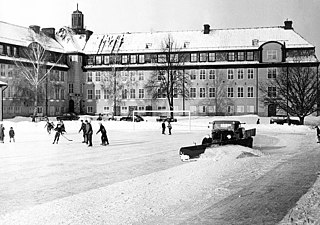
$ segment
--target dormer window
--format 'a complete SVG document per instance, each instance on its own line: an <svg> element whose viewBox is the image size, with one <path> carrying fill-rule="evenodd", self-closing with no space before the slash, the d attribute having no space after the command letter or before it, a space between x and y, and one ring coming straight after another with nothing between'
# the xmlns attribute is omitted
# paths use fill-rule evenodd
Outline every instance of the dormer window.
<svg viewBox="0 0 320 225"><path fill-rule="evenodd" d="M277 58L277 50L267 50L267 60L276 60Z"/></svg>

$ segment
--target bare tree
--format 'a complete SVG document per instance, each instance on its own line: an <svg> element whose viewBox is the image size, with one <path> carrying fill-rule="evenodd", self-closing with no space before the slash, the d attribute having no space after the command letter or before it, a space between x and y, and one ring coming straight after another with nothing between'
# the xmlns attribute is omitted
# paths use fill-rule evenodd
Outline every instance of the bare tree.
<svg viewBox="0 0 320 225"><path fill-rule="evenodd" d="M158 54L158 63L156 64L156 68L152 73L150 78L146 83L145 87L149 95L154 99L161 97L167 98L168 103L170 111L173 111L174 107L174 98L180 95L185 99L189 99L190 76L183 69L184 64L186 61L187 54L183 53L177 43L172 37L173 36L168 35L166 39L162 41L161 53ZM173 112L171 112L171 117L173 117Z"/></svg>
<svg viewBox="0 0 320 225"><path fill-rule="evenodd" d="M29 97L34 100L33 118L35 118L37 112L39 97L42 89L47 77L50 72L57 64L62 58L62 54L58 53L49 52L47 48L49 37L41 33L40 34L36 34L30 31L30 36L31 42L27 48L21 48L20 56L27 60L19 60L17 59L14 61L16 68L15 68L17 76L16 78L18 86L17 84L16 89L17 87L16 93L17 97L20 96Z"/></svg>
<svg viewBox="0 0 320 225"><path fill-rule="evenodd" d="M300 123L304 125L304 118L317 110L318 88L318 78L315 66L313 67L305 66L301 65L301 66L290 67L286 67L279 69L278 75L272 79L268 79L264 84L260 82L259 88L263 95L263 100L266 105L272 104L286 112L290 115L299 117Z"/></svg>

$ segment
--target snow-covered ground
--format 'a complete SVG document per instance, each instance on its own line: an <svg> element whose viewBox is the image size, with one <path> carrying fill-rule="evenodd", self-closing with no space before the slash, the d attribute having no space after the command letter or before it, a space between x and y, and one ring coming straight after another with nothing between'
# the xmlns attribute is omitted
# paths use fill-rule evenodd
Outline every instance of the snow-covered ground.
<svg viewBox="0 0 320 225"><path fill-rule="evenodd" d="M232 182L245 182L260 177L280 163L280 159L262 153L259 148L263 144L271 143L280 145L284 143L289 146L296 143L292 140L276 140L277 134L287 134L302 133L316 136L312 126L320 124L320 119L313 117L306 118L306 126L294 126L269 124L269 118L260 118L261 124L257 125L257 116L248 115L239 117L214 117L214 119L237 119L244 123L244 128L257 128L257 133L268 134L275 134L271 137L261 141L252 149L239 146L223 146L213 151L208 150L195 162L183 162L178 166L126 180L85 192L37 205L27 209L15 211L0 215L0 224L101 224L108 220L107 224L160 224L174 224L182 220L185 214L194 215L212 203L212 199L217 202L238 191L228 188ZM76 150L80 147L73 142L81 142L81 136L78 132L80 127L80 121L65 121L67 137L74 140L66 145L68 141L62 137L58 145L52 145L53 134L48 135L44 128L45 122L33 123L28 119L22 117L3 121L6 136L4 144L0 144L0 158L12 157L20 155L22 151L30 153L41 160L41 154L39 149L54 153L59 145ZM320 180L318 179L314 186L298 203L283 220L282 224L290 224L291 217L300 222L309 217L319 219L320 205ZM138 123L119 121L102 121L109 133L109 140L113 132L144 134L148 131L152 132L160 130L161 123L157 123L154 117L145 117L146 121ZM201 133L198 137L211 133L208 126L213 117L192 117L190 122L187 117L178 117L178 122L173 124L173 137L177 133L181 134L190 132ZM14 128L16 135L16 143L9 143L8 132L10 127ZM94 135L93 140L94 145L99 149L100 135ZM201 142L200 138L193 140L185 138L185 145L192 145L194 141ZM93 130L97 131L99 126L98 121L92 121ZM174 137L166 142L168 146L176 141ZM140 145L131 146L139 152ZM82 115L82 120L90 117L83 116ZM150 148L155 147L150 144ZM181 214L181 218L176 217Z"/></svg>

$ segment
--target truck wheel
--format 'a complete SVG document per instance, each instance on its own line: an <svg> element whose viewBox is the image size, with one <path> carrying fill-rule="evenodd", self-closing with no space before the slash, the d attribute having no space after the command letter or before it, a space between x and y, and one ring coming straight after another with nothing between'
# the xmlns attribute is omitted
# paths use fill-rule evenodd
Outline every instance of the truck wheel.
<svg viewBox="0 0 320 225"><path fill-rule="evenodd" d="M253 138L249 138L247 142L247 147L252 148L253 146Z"/></svg>
<svg viewBox="0 0 320 225"><path fill-rule="evenodd" d="M205 137L202 141L202 145L210 145L212 142L212 138L207 138Z"/></svg>

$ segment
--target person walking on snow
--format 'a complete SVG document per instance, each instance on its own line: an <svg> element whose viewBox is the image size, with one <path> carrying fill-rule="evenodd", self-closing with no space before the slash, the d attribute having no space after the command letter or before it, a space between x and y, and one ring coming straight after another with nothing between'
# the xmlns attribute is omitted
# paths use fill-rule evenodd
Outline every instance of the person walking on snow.
<svg viewBox="0 0 320 225"><path fill-rule="evenodd" d="M168 125L167 125L169 133L170 136L171 134L172 126L170 122L171 121L168 121Z"/></svg>
<svg viewBox="0 0 320 225"><path fill-rule="evenodd" d="M12 138L13 142L15 142L15 137L14 139L15 133L13 129L13 127L10 127L9 133L10 143Z"/></svg>
<svg viewBox="0 0 320 225"><path fill-rule="evenodd" d="M4 143L4 136L5 136L4 132L5 128L4 128L3 124L0 124L0 143Z"/></svg>
<svg viewBox="0 0 320 225"><path fill-rule="evenodd" d="M92 137L93 131L91 123L87 120L86 121L86 135L87 139L88 147L92 147Z"/></svg>
<svg viewBox="0 0 320 225"><path fill-rule="evenodd" d="M83 137L84 141L83 139L82 143L87 143L86 136L86 125L83 121L82 119L81 121L82 125L81 123L81 129L80 127L79 134L82 130L83 132Z"/></svg>
<svg viewBox="0 0 320 225"><path fill-rule="evenodd" d="M317 138L318 139L317 143L320 143L320 130L318 126L316 126Z"/></svg>
<svg viewBox="0 0 320 225"><path fill-rule="evenodd" d="M165 126L165 121L163 121L162 124L162 134L165 134L166 124Z"/></svg>
<svg viewBox="0 0 320 225"><path fill-rule="evenodd" d="M100 127L96 134L99 134L97 133L101 132L101 141L103 142L100 144L104 146L109 145L109 143L106 130L104 126L103 126L101 122L99 123L100 125Z"/></svg>

